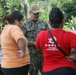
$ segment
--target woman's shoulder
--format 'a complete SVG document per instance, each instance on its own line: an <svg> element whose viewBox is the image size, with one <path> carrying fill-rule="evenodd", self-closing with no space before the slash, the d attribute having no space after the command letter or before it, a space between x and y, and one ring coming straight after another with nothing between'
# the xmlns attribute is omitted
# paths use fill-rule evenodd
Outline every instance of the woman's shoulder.
<svg viewBox="0 0 76 75"><path fill-rule="evenodd" d="M43 30L38 33L40 35L46 34L44 33L48 30Z"/></svg>
<svg viewBox="0 0 76 75"><path fill-rule="evenodd" d="M10 29L9 27L10 33L16 32L14 33L18 32L16 33L21 32L22 32L20 28L18 26L14 25L9 25Z"/></svg>
<svg viewBox="0 0 76 75"><path fill-rule="evenodd" d="M68 30L69 33L73 33L76 34L76 30Z"/></svg>
<svg viewBox="0 0 76 75"><path fill-rule="evenodd" d="M76 35L76 31L74 30L66 30L65 33L69 35Z"/></svg>
<svg viewBox="0 0 76 75"><path fill-rule="evenodd" d="M75 39L76 37L76 31L68 30L70 31L66 31L66 36L68 36L70 38Z"/></svg>
<svg viewBox="0 0 76 75"><path fill-rule="evenodd" d="M13 28L11 29L18 28L19 30L19 27L15 25L11 25L9 24L4 27L5 28Z"/></svg>
<svg viewBox="0 0 76 75"><path fill-rule="evenodd" d="M18 30L22 30L17 26L15 25L11 25L11 29L13 30L17 29Z"/></svg>

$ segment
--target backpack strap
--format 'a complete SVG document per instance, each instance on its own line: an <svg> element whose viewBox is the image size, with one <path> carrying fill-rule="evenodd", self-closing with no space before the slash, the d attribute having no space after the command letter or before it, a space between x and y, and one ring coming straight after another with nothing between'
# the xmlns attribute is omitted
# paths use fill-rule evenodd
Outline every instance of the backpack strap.
<svg viewBox="0 0 76 75"><path fill-rule="evenodd" d="M61 49L59 45L58 47L58 45L54 38L50 29L48 31L51 37L58 49L62 52L64 56L68 56L67 55L64 51L64 50Z"/></svg>

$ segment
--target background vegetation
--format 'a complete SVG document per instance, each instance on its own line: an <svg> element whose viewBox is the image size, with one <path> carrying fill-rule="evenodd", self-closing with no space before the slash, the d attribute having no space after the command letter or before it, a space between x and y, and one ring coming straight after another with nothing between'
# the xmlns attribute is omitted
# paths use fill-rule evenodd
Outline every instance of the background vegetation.
<svg viewBox="0 0 76 75"><path fill-rule="evenodd" d="M66 23L65 21L64 29L71 30L75 30L76 28L76 0L65 0L67 1L63 0L28 0L28 5L27 3L28 9L29 11L30 6L33 4L38 4L40 8L41 11L40 18L46 21L47 23L48 21L48 15L52 7L55 6L59 7L63 12L65 17ZM9 14L14 10L19 10L24 16L25 14L25 9L24 5L26 1L27 0L0 0L0 22L1 24L0 25L2 25L2 21L1 20L4 15ZM28 16L29 18L29 13ZM25 18L26 20L26 15Z"/></svg>

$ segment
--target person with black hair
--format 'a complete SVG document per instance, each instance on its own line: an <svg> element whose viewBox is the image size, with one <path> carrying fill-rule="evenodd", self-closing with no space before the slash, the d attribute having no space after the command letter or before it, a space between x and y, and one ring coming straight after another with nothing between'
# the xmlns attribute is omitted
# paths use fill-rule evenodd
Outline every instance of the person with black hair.
<svg viewBox="0 0 76 75"><path fill-rule="evenodd" d="M3 22L9 21L8 22L7 26L6 24L5 26L3 30L2 29L1 38L1 44L3 56L2 58L1 67L4 74L5 75L28 75L29 66L30 62L30 59L28 49L28 41L24 35L21 29L20 29L22 25L23 21L23 15L17 10L15 10L15 11L10 14L11 15L5 16L3 18Z"/></svg>
<svg viewBox="0 0 76 75"><path fill-rule="evenodd" d="M62 29L63 28L63 25L65 21L64 21L64 17L62 11L58 8L57 7L53 7L52 10L50 11L50 13L49 13L49 23L51 27L48 32L48 30L43 30L43 31L39 32L39 34L37 36L35 45L39 50L42 50L43 53L43 57L44 57L44 64L43 64L43 75L76 75L76 73L75 73L75 64L66 57L68 56L71 54L71 48L75 48L76 49L76 35L73 33L68 31L66 31ZM58 47L60 47L63 51L65 53L65 56L60 50ZM50 36L49 31L52 33L52 36ZM52 36L53 36L54 40L52 39ZM56 45L55 42L58 44ZM54 40L56 41L54 42ZM57 46L58 45L58 47Z"/></svg>

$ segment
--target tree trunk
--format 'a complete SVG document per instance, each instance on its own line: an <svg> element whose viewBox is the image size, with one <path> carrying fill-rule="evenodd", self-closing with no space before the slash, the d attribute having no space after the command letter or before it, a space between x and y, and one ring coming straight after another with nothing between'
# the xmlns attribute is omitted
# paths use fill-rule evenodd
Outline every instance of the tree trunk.
<svg viewBox="0 0 76 75"><path fill-rule="evenodd" d="M26 0L24 0L24 10L26 18L27 20L28 16L28 1Z"/></svg>

